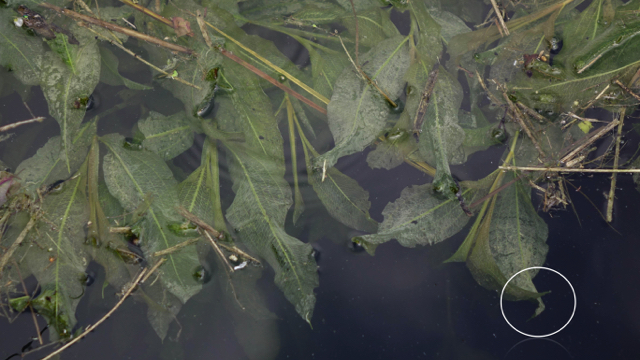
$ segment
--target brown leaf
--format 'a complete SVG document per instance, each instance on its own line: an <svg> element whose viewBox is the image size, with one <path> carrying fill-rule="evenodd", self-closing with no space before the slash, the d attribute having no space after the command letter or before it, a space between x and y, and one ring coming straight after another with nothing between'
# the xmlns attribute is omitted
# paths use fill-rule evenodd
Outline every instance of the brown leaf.
<svg viewBox="0 0 640 360"><path fill-rule="evenodd" d="M191 30L189 21L187 21L184 19L180 17L172 17L171 19L177 36L180 37L186 35L193 37L195 35L194 34Z"/></svg>

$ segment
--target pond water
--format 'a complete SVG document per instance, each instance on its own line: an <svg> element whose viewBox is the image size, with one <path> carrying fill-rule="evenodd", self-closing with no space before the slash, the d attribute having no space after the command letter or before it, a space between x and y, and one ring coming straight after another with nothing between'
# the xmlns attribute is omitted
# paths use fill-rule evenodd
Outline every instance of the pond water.
<svg viewBox="0 0 640 360"><path fill-rule="evenodd" d="M601 167L638 167L637 94L639 1L502 1L510 36L505 36L491 4L475 1L354 1L358 15L359 53L356 59L356 29L350 2L211 1L144 4L168 18L184 16L195 35L176 38L174 30L119 3L99 2L105 18L126 18L148 35L197 50L198 56L172 55L166 48L122 37L125 48L163 68L172 76L206 88L201 91L163 76L116 47L106 31L90 34L71 20L35 4L31 7L80 39L81 52L68 43L43 42L39 32L12 25L18 3L0 7L5 35L0 43L0 126L43 115L45 120L0 132L0 165L20 187L0 188L8 200L0 204L0 256L5 267L0 274L0 358L42 358L102 319L117 303L135 275L168 259L99 326L61 354L60 359L518 359L636 359L640 324L640 281L638 216L640 196L631 173L618 173L611 222L605 221L612 174L588 172ZM296 99L205 44L194 13L209 8L204 19L227 33L209 30L212 41L326 110L328 116ZM178 204L220 231L220 257L205 237L186 224ZM583 168L582 172L496 170L502 166ZM291 74L286 76L233 42L233 37ZM570 160L559 161L588 137L608 129ZM507 279L528 267L552 268L522 274L500 295ZM554 55L544 41L553 37L564 40L564 49ZM392 111L374 85L404 106L399 112ZM319 93L316 97L292 82L300 78ZM361 65L366 80L345 55L343 45ZM31 217L35 224L12 250ZM24 59L30 58L41 75L31 74ZM85 13L80 7L59 1L54 4ZM34 299L16 311L25 292ZM108 229L131 226L126 236ZM619 154L615 155L616 133L622 138ZM85 114L82 94L93 102ZM41 349L34 322L38 324L44 344ZM431 74L438 75L426 97ZM422 103L424 119L414 120ZM48 186L64 179L62 190ZM495 142L497 129L507 140ZM19 52L8 45L23 43Z"/></svg>

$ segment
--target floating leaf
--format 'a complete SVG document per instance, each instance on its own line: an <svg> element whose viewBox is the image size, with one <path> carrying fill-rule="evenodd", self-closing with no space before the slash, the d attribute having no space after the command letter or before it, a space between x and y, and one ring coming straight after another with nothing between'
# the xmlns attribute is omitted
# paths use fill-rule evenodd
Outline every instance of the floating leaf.
<svg viewBox="0 0 640 360"><path fill-rule="evenodd" d="M44 43L41 39L27 34L26 30L19 28L13 25L13 19L18 15L12 8L0 8L0 65L12 71L18 80L25 84L34 85L39 85L41 76L41 68L43 64Z"/></svg>
<svg viewBox="0 0 640 360"><path fill-rule="evenodd" d="M447 239L457 233L465 226L469 219L461 208L457 199L442 199L435 195L431 184L409 186L402 191L399 199L387 205L383 211L384 221L381 223L377 234L363 236L359 239L371 245L381 244L395 238L402 246L413 247L417 245L432 245ZM493 175L477 182L461 182L462 192L466 202L470 203L486 195L493 179Z"/></svg>
<svg viewBox="0 0 640 360"><path fill-rule="evenodd" d="M20 173L20 177L22 180L22 186L28 194L35 197L36 191L40 186L50 184L56 181L68 179L71 175L63 159L61 151L61 140L60 136L55 136L50 139L39 149L35 155L30 158L25 160L18 166L16 171ZM96 121L91 121L81 127L71 142L69 163L72 171L75 172L81 165L84 161L92 139L96 132Z"/></svg>
<svg viewBox="0 0 640 360"><path fill-rule="evenodd" d="M149 151L143 150L128 150L123 147L124 137L112 133L100 139L106 145L110 153L105 156L103 162L105 181L112 195L116 197L127 212L133 212L144 199L145 194L149 193L155 198L144 218L142 229L145 241L140 244L146 258L151 258L154 252L172 247L184 240L173 234L168 228L169 223L181 221L181 217L177 213L175 208L179 203L176 191L176 182L170 170L161 157ZM192 271L199 263L194 247L185 247L174 253L167 255L168 260L161 268L164 272L161 281L166 290L170 291L184 303L201 289L201 285L192 278Z"/></svg>
<svg viewBox="0 0 640 360"><path fill-rule="evenodd" d="M312 247L288 235L283 228L287 210L292 202L290 190L287 183L283 178L283 166L268 159L260 150L252 151L237 143L227 143L231 174L234 181L235 198L227 213L227 218L243 242L255 253L266 259L276 273L275 282L284 293L286 298L294 305L299 315L309 323L315 304L314 288L318 286L317 266L312 253Z"/></svg>
<svg viewBox="0 0 640 360"><path fill-rule="evenodd" d="M41 86L49 107L50 114L57 120L61 130L61 140L64 158L68 171L71 172L71 166L70 162L72 141L85 113L85 108L80 105L78 109L74 104L79 99L87 98L93 91L99 80L100 74L100 55L96 41L87 30L77 34L80 45L69 48L68 60L70 65L62 61L59 56L52 52L45 52L41 69Z"/></svg>
<svg viewBox="0 0 640 360"><path fill-rule="evenodd" d="M314 165L318 168L322 166L326 159L326 167L332 167L340 157L360 151L370 144L384 128L390 109L388 104L375 88L360 77L355 69L347 67L336 82L331 101L327 107L329 125L335 140L335 148L317 158ZM384 41L379 44L361 58L364 64L363 69L392 99L397 99L404 85L402 78L409 65L409 51L406 43L408 38L398 36Z"/></svg>
<svg viewBox="0 0 640 360"><path fill-rule="evenodd" d="M112 86L123 85L132 90L147 90L152 89L152 87L135 82L124 77L118 72L119 61L117 57L112 53L110 49L104 47L100 47L101 63L102 61L101 68L100 81Z"/></svg>
<svg viewBox="0 0 640 360"><path fill-rule="evenodd" d="M159 155L166 160L172 159L190 148L193 144L193 130L187 120L187 116L183 111L167 117L157 112L152 111L147 118L138 122L138 127L144 135L143 147Z"/></svg>

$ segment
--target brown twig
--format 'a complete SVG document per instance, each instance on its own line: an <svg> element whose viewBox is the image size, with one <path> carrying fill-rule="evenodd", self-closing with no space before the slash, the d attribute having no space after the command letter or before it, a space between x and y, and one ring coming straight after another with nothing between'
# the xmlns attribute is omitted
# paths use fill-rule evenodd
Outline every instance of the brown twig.
<svg viewBox="0 0 640 360"><path fill-rule="evenodd" d="M495 0L491 0L492 5L497 17L501 27L506 36L510 35L509 31L505 23L497 4Z"/></svg>
<svg viewBox="0 0 640 360"><path fill-rule="evenodd" d="M196 85L186 81L178 77L173 76L170 74L145 60L133 52L117 42L107 38L100 33L90 28L84 24L79 25L86 28L93 33L114 45L127 53L133 57L138 60L155 70L163 74L168 78L179 82L186 85L197 89L202 91L202 88Z"/></svg>
<svg viewBox="0 0 640 360"><path fill-rule="evenodd" d="M211 236L209 232L205 230L201 230L205 236L210 242L212 246L221 259L228 267L232 274L235 271L233 267L229 262L224 254L221 250L216 242Z"/></svg>
<svg viewBox="0 0 640 360"><path fill-rule="evenodd" d="M355 7L353 0L350 0L350 1L352 8L355 24L355 51L356 63L358 67L360 66L359 57L359 28L357 15Z"/></svg>
<svg viewBox="0 0 640 360"><path fill-rule="evenodd" d="M134 3L128 0L119 0L123 3L159 21L173 28L174 26L173 22L171 20L164 17L146 8L139 4Z"/></svg>
<svg viewBox="0 0 640 360"><path fill-rule="evenodd" d="M566 164L572 159L579 153L598 139L613 129L617 125L619 121L615 119L605 126L601 127L598 131L592 133L587 136L579 141L579 145L577 146L566 155L560 159L560 163Z"/></svg>
<svg viewBox="0 0 640 360"><path fill-rule="evenodd" d="M79 341L89 333L93 331L119 308L124 301L131 293L136 288L140 281L147 272L147 268L144 268L136 278L130 285L122 297L114 307L104 316L94 324L87 327L85 331L78 336L74 338L64 345L58 349L42 359L43 360L48 360L59 354L74 344ZM155 266L154 270L158 268Z"/></svg>
<svg viewBox="0 0 640 360"><path fill-rule="evenodd" d="M221 53L221 54L234 61L251 71L260 77L268 81L268 82L284 91L313 108L325 115L328 113L325 109L306 98L292 89L280 83L276 80L267 74L233 54L225 49L221 48L217 48Z"/></svg>
<svg viewBox="0 0 640 360"><path fill-rule="evenodd" d="M616 136L615 145L615 151L613 169L618 169L619 162L620 146L622 134L622 130L624 123L624 119L626 111L626 108L622 108L622 109L619 115L619 122ZM608 198L606 216L606 221L610 223L613 221L613 205L615 196L615 192L617 181L617 174L614 172L611 176L611 184L609 193Z"/></svg>
<svg viewBox="0 0 640 360"><path fill-rule="evenodd" d="M177 251L182 248L190 245L198 241L201 238L193 238L177 244L173 246L163 250L157 251L153 253L152 254L153 257L157 257L167 255Z"/></svg>
<svg viewBox="0 0 640 360"><path fill-rule="evenodd" d="M190 212L182 206L177 206L176 208L180 214L186 219L192 222L199 227L211 233L215 237L219 239L223 238L224 235L202 220L195 215Z"/></svg>
<svg viewBox="0 0 640 360"><path fill-rule="evenodd" d="M615 85L616 84L626 92L628 93L637 100L640 101L640 96L635 93L621 82L620 81L616 79L615 81Z"/></svg>
<svg viewBox="0 0 640 360"><path fill-rule="evenodd" d="M28 304L37 333L38 340L40 345L42 346L43 344L43 340L41 335L41 331L38 324L36 317L35 312L31 303L29 300ZM31 298L31 297L28 292L21 273L20 268L17 262L14 261L15 269L17 270L25 296Z"/></svg>
<svg viewBox="0 0 640 360"><path fill-rule="evenodd" d="M534 146L538 152L541 158L546 158L546 155L531 131L525 123L518 108L514 104L509 98L506 92L503 91L503 95L510 109L513 116L527 135L532 142Z"/></svg>
<svg viewBox="0 0 640 360"><path fill-rule="evenodd" d="M35 224L36 222L36 217L32 216L30 220L15 241L3 255L0 259L0 277L1 277L4 267L15 251L25 239L28 233Z"/></svg>
<svg viewBox="0 0 640 360"><path fill-rule="evenodd" d="M195 56L197 55L193 50L144 34L137 31L95 18L75 12L71 10L61 8L51 4L45 3L41 3L40 5L65 15L78 21L81 21L130 36L168 49L172 51L180 52Z"/></svg>
<svg viewBox="0 0 640 360"><path fill-rule="evenodd" d="M424 121L424 116L426 112L432 94L436 83L439 71L439 64L440 63L436 62L432 70L429 74L427 81L425 85L414 121L414 133L418 134L422 131L421 128Z"/></svg>
<svg viewBox="0 0 640 360"><path fill-rule="evenodd" d="M41 123L46 118L44 117L36 117L31 119L20 121L0 127L0 132L4 132L19 127L19 126L37 122Z"/></svg>
<svg viewBox="0 0 640 360"><path fill-rule="evenodd" d="M586 169L576 168L554 167L542 167L520 166L499 166L499 169L504 170L510 170L533 171L553 172L568 173L640 173L640 169Z"/></svg>

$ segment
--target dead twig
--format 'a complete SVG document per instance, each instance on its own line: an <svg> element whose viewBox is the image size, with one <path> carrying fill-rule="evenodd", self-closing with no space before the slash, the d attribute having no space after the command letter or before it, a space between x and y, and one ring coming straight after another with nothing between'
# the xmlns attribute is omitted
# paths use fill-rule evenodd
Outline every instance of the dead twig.
<svg viewBox="0 0 640 360"><path fill-rule="evenodd" d="M624 123L624 119L626 111L626 108L622 108L622 109L619 115L619 122L616 136L615 145L615 151L613 169L618 169L619 162L620 146L622 134L622 130ZM606 221L610 223L613 221L613 205L615 196L615 192L617 181L617 174L613 173L611 176L611 184L609 193L608 198L606 216ZM625 86L621 84L621 82L620 85Z"/></svg>
<svg viewBox="0 0 640 360"><path fill-rule="evenodd" d="M554 167L542 167L520 166L499 166L499 169L504 170L536 171L550 172L571 173L640 173L640 169L590 169L576 168Z"/></svg>
<svg viewBox="0 0 640 360"><path fill-rule="evenodd" d="M491 0L492 5L497 17L500 24L499 30L501 26L502 30L506 36L510 35L509 31L505 23L501 13L495 0Z"/></svg>
<svg viewBox="0 0 640 360"><path fill-rule="evenodd" d="M192 238L168 248L163 250L157 251L153 253L152 254L153 257L158 257L170 254L175 252L182 248L190 245L198 241L201 238Z"/></svg>
<svg viewBox="0 0 640 360"><path fill-rule="evenodd" d="M141 281L140 280L145 276L147 272L147 268L144 268L136 278L130 285L126 291L116 305L104 316L94 324L87 327L83 333L71 340L67 343L58 349L42 359L43 360L48 360L54 357L74 344L79 341L89 333L94 330L118 309L124 301L133 291ZM158 267L154 267L154 271Z"/></svg>
<svg viewBox="0 0 640 360"><path fill-rule="evenodd" d="M421 133L421 130L427 108L436 83L439 71L439 64L437 61L429 75L423 91L414 122L414 133Z"/></svg>
<svg viewBox="0 0 640 360"><path fill-rule="evenodd" d="M122 27L118 25L95 18L75 12L71 10L61 8L51 4L45 3L41 3L40 5L65 15L78 21L81 21L113 31L121 33L168 49L169 50L196 56L197 54L192 50L182 46L171 43L165 41L136 31L128 28Z"/></svg>
<svg viewBox="0 0 640 360"><path fill-rule="evenodd" d="M20 121L0 127L0 132L3 132L14 129L22 125L24 125L32 123L37 122L41 123L46 118L44 117L36 117L31 119Z"/></svg>
<svg viewBox="0 0 640 360"><path fill-rule="evenodd" d="M560 164L565 164L569 162L578 154L601 137L610 131L617 125L619 121L616 119L609 123L605 126L590 134L578 142L579 145L577 146L566 155L560 159Z"/></svg>
<svg viewBox="0 0 640 360"><path fill-rule="evenodd" d="M41 331L38 324L35 313L32 306L31 301L29 301L28 304L37 333L37 337L40 345L42 346L44 342L41 335ZM27 290L26 285L22 276L18 263L14 261L15 269L17 270L25 296L31 298Z"/></svg>
<svg viewBox="0 0 640 360"><path fill-rule="evenodd" d="M626 92L637 100L640 101L640 96L635 93L621 82L620 81L616 79L615 81L615 85L616 84Z"/></svg>
<svg viewBox="0 0 640 360"><path fill-rule="evenodd" d="M537 140L529 128L525 123L523 118L519 110L509 98L506 92L503 90L503 95L510 109L513 116L527 135L532 142L534 146L538 152L541 158L546 158L546 155L539 144Z"/></svg>
<svg viewBox="0 0 640 360"><path fill-rule="evenodd" d="M32 216L30 220L15 241L3 255L0 259L0 277L1 277L4 267L8 262L11 257L15 251L25 239L28 233L35 224L36 222L36 217Z"/></svg>

